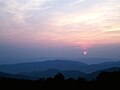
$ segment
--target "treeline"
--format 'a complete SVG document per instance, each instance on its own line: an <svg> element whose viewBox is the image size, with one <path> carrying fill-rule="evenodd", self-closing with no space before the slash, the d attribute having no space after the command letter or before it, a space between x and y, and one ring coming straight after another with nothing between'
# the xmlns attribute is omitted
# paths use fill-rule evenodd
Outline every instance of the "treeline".
<svg viewBox="0 0 120 90"><path fill-rule="evenodd" d="M0 89L3 90L8 89L6 90L10 89L10 90L14 89L19 90L20 88L20 90L24 89L29 90L29 89L36 90L51 89L50 90L54 89L58 90L59 89L64 90L64 89L68 90L71 89L76 90L80 89L83 90L90 89L88 90L96 89L94 90L100 89L102 90L107 89L107 90L109 89L120 90L120 71L116 71L118 72L102 72L95 78L97 79L94 79L90 81L89 81L84 78L79 77L79 78L75 80L76 79L71 78L65 79L64 75L60 73L59 73L52 78L41 78L38 80L30 80L18 79L4 78L0 78Z"/></svg>

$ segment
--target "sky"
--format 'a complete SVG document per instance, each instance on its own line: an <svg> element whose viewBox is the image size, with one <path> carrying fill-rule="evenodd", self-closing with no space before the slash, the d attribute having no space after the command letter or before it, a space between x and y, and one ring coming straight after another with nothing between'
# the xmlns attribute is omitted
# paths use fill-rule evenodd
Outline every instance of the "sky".
<svg viewBox="0 0 120 90"><path fill-rule="evenodd" d="M120 62L120 0L0 0L0 64L5 63L27 62L31 62L30 58L50 59L71 58L95 57L100 58L107 58L118 59ZM23 60L19 58L28 58L30 59L29 60L25 59ZM37 61L36 59L32 61Z"/></svg>

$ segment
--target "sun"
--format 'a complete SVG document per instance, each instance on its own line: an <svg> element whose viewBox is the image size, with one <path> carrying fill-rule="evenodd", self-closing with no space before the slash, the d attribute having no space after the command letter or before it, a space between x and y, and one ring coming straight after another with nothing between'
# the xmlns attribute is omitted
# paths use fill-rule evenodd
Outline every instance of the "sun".
<svg viewBox="0 0 120 90"><path fill-rule="evenodd" d="M85 55L87 55L87 52L85 51L82 53Z"/></svg>

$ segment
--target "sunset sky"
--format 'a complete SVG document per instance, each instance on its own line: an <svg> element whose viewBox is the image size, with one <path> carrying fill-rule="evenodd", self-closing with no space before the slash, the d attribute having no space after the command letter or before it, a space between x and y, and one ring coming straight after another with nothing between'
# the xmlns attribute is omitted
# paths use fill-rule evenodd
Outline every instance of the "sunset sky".
<svg viewBox="0 0 120 90"><path fill-rule="evenodd" d="M0 53L0 57L4 59L0 59L0 63L5 63L9 62L5 59L3 58L10 57L25 57L29 58L42 57L55 57L59 58L64 57L76 57L78 58L83 57L86 55L88 57L115 58L120 59L120 0L0 0Z"/></svg>

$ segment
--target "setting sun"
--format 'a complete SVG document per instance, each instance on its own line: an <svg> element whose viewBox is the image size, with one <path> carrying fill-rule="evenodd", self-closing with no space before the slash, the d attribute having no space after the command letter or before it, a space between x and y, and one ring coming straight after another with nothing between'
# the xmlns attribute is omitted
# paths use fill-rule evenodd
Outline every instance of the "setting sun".
<svg viewBox="0 0 120 90"><path fill-rule="evenodd" d="M86 53L88 52L84 51L84 55L88 54Z"/></svg>

